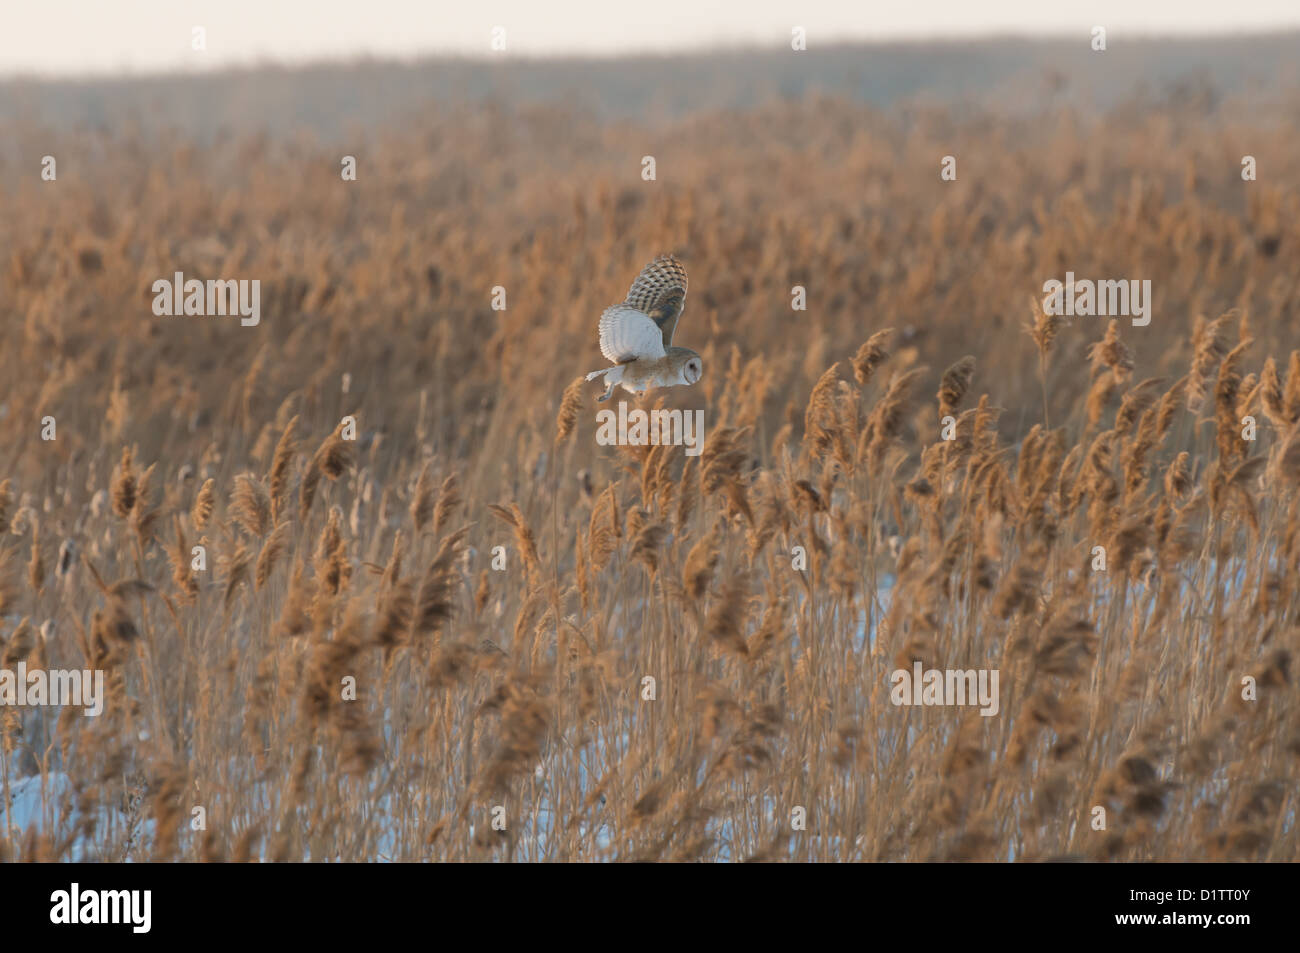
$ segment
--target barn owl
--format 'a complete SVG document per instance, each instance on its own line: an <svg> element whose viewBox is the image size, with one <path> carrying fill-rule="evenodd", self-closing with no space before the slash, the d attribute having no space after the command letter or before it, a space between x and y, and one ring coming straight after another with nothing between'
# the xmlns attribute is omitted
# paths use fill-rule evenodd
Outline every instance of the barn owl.
<svg viewBox="0 0 1300 953"><path fill-rule="evenodd" d="M615 366L592 372L585 377L589 381L604 375L607 391L597 400L606 401L618 384L632 392L643 392L652 388L694 384L702 376L702 359L696 351L671 345L674 331L684 307L688 279L684 267L672 255L661 255L645 267L632 285L624 302L605 309L599 323L600 350Z"/></svg>

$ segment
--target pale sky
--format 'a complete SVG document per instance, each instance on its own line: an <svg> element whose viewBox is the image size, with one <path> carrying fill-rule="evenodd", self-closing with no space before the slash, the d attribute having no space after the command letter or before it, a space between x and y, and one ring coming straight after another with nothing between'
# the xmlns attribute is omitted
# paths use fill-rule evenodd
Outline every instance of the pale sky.
<svg viewBox="0 0 1300 953"><path fill-rule="evenodd" d="M1128 36L1240 33L1300 28L1300 0L727 0L281 0L0 0L0 74L70 75L205 69L272 61L288 64L359 57L406 58L436 54L539 57L567 54L606 56L629 52L675 52L719 46L788 46L793 26L805 27L810 52L820 43L998 34L1087 36L1093 25L1105 26L1111 47ZM489 47L494 26L505 29L506 52L493 54ZM193 27L206 30L206 52L192 50Z"/></svg>

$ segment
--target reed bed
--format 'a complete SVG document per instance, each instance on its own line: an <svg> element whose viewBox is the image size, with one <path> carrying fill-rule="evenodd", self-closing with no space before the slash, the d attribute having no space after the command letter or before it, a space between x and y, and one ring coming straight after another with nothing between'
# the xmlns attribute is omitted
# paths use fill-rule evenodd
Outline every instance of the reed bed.
<svg viewBox="0 0 1300 953"><path fill-rule="evenodd" d="M1292 664L1300 643L1300 159L1290 128L1300 101L1254 111L1170 99L1087 118L1057 103L1025 120L921 104L884 109L811 94L807 99L653 120L606 120L560 105L430 106L414 121L384 125L344 150L298 136L231 132L204 144L122 128L61 129L15 120L3 132L21 147L0 156L0 664L106 670L108 705L97 719L73 709L0 709L0 860L779 861L1296 860L1300 713ZM598 446L595 415L598 316L658 252L681 257L692 281L678 337L704 355L704 380L628 403L705 410L705 448ZM1151 278L1156 298L1151 324L1044 315L1040 287L1070 269L1082 277ZM890 704L890 672L923 665L1001 671L1000 712ZM179 270L187 277L260 279L263 319L154 316L150 284ZM20 786L36 804L21 827L3 810ZM57 156L58 181L42 182L33 156ZM341 155L358 156L358 181L340 179ZM958 156L958 181L940 181L942 156ZM1239 178L1245 153L1259 158L1259 181ZM644 154L656 156L657 180L640 179ZM806 288L807 311L791 310L793 286Z"/></svg>

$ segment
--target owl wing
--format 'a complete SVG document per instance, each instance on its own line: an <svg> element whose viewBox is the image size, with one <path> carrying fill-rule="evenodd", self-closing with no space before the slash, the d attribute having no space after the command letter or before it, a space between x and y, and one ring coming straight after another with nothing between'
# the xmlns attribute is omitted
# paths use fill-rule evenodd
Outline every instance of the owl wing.
<svg viewBox="0 0 1300 953"><path fill-rule="evenodd" d="M665 349L671 345L675 328L682 312L688 284L686 272L681 263L671 255L661 255L645 267L632 285L626 298L625 305L649 316L662 333L662 344Z"/></svg>
<svg viewBox="0 0 1300 953"><path fill-rule="evenodd" d="M604 310L599 323L600 345L602 354L609 360L620 365L640 358L655 360L665 357L666 353L660 328L646 313L625 305L616 305Z"/></svg>

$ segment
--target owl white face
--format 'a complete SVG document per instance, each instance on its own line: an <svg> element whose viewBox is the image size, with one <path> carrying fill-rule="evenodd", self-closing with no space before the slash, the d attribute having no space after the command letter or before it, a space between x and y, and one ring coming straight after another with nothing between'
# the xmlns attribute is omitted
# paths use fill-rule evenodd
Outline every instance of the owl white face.
<svg viewBox="0 0 1300 953"><path fill-rule="evenodd" d="M683 366L682 373L685 384L691 385L697 382L702 376L702 361L697 357L692 357Z"/></svg>

